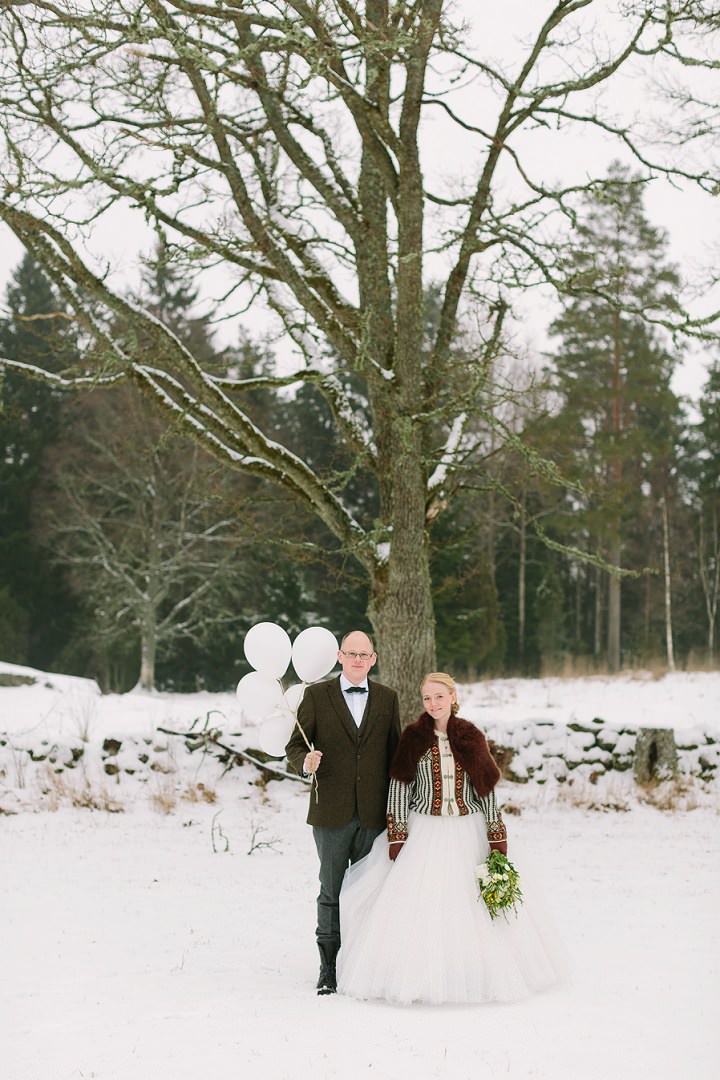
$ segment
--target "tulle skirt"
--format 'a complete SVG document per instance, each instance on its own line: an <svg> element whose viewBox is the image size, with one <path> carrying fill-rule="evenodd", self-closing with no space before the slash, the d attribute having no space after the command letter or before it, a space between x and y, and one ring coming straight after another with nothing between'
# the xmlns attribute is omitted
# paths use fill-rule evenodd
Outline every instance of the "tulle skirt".
<svg viewBox="0 0 720 1080"><path fill-rule="evenodd" d="M337 960L338 992L361 999L380 999L401 1003L471 1003L518 1000L558 983L568 971L565 952L552 920L511 851L511 860L518 870L525 900L516 912L492 920L483 901L479 899L474 869L490 853L483 814L452 817L409 814L408 838L395 862L388 860L386 834L380 834L367 857L347 869L340 896L341 948Z"/></svg>

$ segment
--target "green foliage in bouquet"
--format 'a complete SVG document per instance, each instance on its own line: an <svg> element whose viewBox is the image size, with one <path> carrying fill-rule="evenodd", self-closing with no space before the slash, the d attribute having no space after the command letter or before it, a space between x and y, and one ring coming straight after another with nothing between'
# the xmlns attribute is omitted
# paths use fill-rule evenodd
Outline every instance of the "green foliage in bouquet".
<svg viewBox="0 0 720 1080"><path fill-rule="evenodd" d="M476 875L479 891L479 897L485 902L492 920L501 915L507 916L509 910L517 910L517 906L524 902L518 872L505 855L494 849L483 863L476 867Z"/></svg>

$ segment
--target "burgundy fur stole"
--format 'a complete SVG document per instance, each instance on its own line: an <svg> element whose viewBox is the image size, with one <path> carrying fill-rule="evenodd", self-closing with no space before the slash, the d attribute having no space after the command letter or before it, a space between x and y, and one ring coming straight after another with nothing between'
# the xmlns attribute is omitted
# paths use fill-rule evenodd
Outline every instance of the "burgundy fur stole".
<svg viewBox="0 0 720 1080"><path fill-rule="evenodd" d="M490 793L500 779L501 773L489 750L485 736L473 723L452 715L448 722L448 735L451 749L455 758L467 773L478 795L484 797ZM390 767L390 778L409 783L414 779L417 763L423 755L434 743L434 722L431 716L424 712L419 719L404 729Z"/></svg>

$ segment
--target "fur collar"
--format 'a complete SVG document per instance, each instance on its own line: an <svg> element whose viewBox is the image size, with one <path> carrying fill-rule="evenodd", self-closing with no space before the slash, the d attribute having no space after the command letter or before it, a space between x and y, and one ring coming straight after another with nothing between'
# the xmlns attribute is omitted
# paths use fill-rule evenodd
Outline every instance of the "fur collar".
<svg viewBox="0 0 720 1080"><path fill-rule="evenodd" d="M459 717L451 716L448 722L448 735L451 749L455 758L467 773L478 795L484 797L490 793L500 779L501 773L489 750L485 736L475 725ZM413 782L418 761L435 744L434 721L425 711L419 719L404 729L390 767L390 778L407 783Z"/></svg>

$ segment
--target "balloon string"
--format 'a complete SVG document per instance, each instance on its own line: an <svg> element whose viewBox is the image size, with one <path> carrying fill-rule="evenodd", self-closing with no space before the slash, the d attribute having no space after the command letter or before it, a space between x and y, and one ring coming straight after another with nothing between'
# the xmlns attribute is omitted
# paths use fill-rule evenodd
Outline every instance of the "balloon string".
<svg viewBox="0 0 720 1080"><path fill-rule="evenodd" d="M296 716L295 719L295 723L309 751L314 751L314 746L308 739L304 731L302 726ZM311 786L315 796L316 805L319 801L318 786L317 773L313 771L312 775Z"/></svg>

